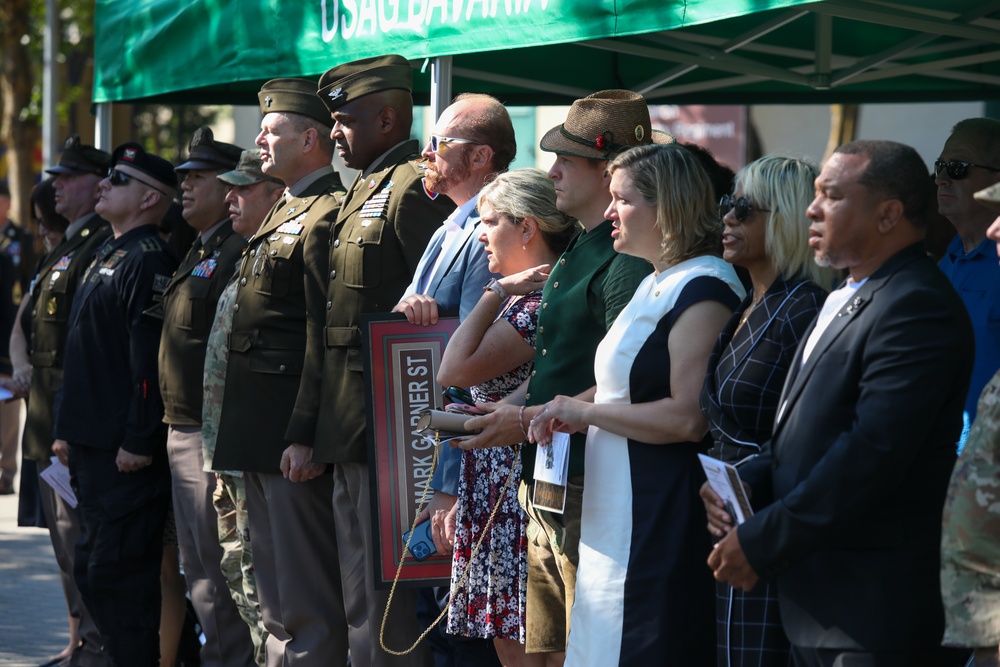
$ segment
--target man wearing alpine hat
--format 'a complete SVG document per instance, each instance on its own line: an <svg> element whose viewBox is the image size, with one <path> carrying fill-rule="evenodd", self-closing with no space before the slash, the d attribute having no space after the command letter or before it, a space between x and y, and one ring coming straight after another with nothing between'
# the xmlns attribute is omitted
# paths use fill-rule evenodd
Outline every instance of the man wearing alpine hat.
<svg viewBox="0 0 1000 667"><path fill-rule="evenodd" d="M673 136L652 130L646 102L640 94L624 90L605 90L573 102L564 123L547 131L539 145L556 156L548 175L555 185L558 209L575 218L584 226L552 269L544 288L537 326L535 367L527 386L517 399L486 408L491 414L468 421L467 429L484 429L482 433L464 440L462 447L507 446L523 440L530 423L545 403L559 394L574 396L591 390L596 385L593 360L599 343L652 267L645 260L614 252L611 223L603 216L611 202L608 161L630 147L652 143L673 143ZM547 654L546 665L563 663L577 568L584 475L583 465L586 433L573 433L571 443L565 510L562 515L533 507L535 446L523 447L522 496L529 519L526 652Z"/></svg>

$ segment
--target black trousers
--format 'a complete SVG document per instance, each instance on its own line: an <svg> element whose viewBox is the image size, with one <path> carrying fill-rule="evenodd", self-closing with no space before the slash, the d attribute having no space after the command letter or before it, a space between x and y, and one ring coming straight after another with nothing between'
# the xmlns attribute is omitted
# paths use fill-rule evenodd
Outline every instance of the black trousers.
<svg viewBox="0 0 1000 667"><path fill-rule="evenodd" d="M796 667L964 667L969 656L969 650L938 647L927 647L893 651L875 651L871 652L834 649L814 649L792 646L792 653Z"/></svg>
<svg viewBox="0 0 1000 667"><path fill-rule="evenodd" d="M99 631L106 651L118 667L144 667L159 664L159 628L161 601L160 574L163 551L164 524L170 499L170 479L165 450L157 452L151 465L133 473L120 473L115 463L117 451L70 444L70 466L73 485L79 501L82 523L81 537L76 546L75 579L86 606L91 613Z"/></svg>
<svg viewBox="0 0 1000 667"><path fill-rule="evenodd" d="M434 667L501 667L492 639L468 638L449 634L445 631L447 615L426 638L434 655ZM428 627L448 604L449 587L425 587L417 589L417 614L421 627Z"/></svg>

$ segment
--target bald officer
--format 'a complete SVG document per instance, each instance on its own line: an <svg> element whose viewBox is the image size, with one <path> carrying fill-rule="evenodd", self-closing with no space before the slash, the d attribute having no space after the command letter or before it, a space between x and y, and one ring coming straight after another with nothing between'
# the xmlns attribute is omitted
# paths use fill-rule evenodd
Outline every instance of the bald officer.
<svg viewBox="0 0 1000 667"><path fill-rule="evenodd" d="M336 569L337 549L330 503L333 482L324 465L311 463L311 450L291 445L285 437L302 371L306 341L307 315L325 303L321 288L326 278L330 228L342 200L343 186L331 163L330 117L316 95L315 82L298 79L277 79L265 83L258 95L263 118L256 144L261 148L262 172L285 182L288 192L274 206L251 241L239 269L223 403L213 464L215 470L243 470L245 479L252 551L262 617L268 636L266 640L266 665L339 666L346 664L347 634L340 580Z"/></svg>
<svg viewBox="0 0 1000 667"><path fill-rule="evenodd" d="M425 190L422 165L416 162L421 146L409 139L412 117L412 68L400 55L361 60L334 67L321 77L319 94L334 122L332 136L346 165L360 171L335 221L326 283L326 303L310 333L307 362L287 439L314 446L314 460L333 464L333 507L350 635L352 665L417 664L424 658L424 646L405 658L391 658L379 646L378 631L388 593L373 589L371 525L362 373L360 320L363 313L390 312L404 294L428 241L454 207L453 201ZM417 635L413 590L397 590L385 632L387 645L398 648L410 645Z"/></svg>
<svg viewBox="0 0 1000 667"><path fill-rule="evenodd" d="M203 380L206 345L219 298L231 276L247 242L233 230L226 200L228 187L216 177L236 167L242 148L216 140L209 126L198 128L190 141L188 159L174 169L181 181L183 218L199 234L163 293L164 319L159 358L159 382L164 404L164 422L168 424L167 449L171 472L173 504L185 582L206 641L200 649L200 662L206 667L253 665L253 647L250 635L229 592L227 581L221 569L222 554L212 496L216 483L215 475L204 470L202 431Z"/></svg>
<svg viewBox="0 0 1000 667"><path fill-rule="evenodd" d="M158 156L147 154L138 143L119 145L112 157L113 169L102 182L96 211L110 222L113 232L83 276L70 313L63 386L55 420L55 437L69 442L69 465L83 520L83 531L76 552L77 583L108 651L115 665L157 665L159 657L160 577L165 519L170 498L169 470L166 458L163 407L157 380L157 356L163 319L158 299L178 264L156 230L176 192L176 177L172 165Z"/></svg>

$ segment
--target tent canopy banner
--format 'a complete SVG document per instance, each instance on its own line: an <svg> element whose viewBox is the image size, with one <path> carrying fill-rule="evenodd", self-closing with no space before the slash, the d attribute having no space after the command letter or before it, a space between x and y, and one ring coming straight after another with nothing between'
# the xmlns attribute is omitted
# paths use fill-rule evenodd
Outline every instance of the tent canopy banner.
<svg viewBox="0 0 1000 667"><path fill-rule="evenodd" d="M427 101L431 89L429 59L451 57L450 74L455 92L491 92L508 104L563 104L605 88L627 88L642 93L650 102L680 104L734 104L939 101L1000 99L1000 4L1000 0L908 0L906 4L876 0L301 0L294 2L266 0L96 0L94 102L142 100L170 103L254 104L261 83L275 77L317 77L332 66L362 58L398 52L415 65L414 94L419 104Z"/></svg>
<svg viewBox="0 0 1000 667"><path fill-rule="evenodd" d="M180 3L175 0L97 0L95 25L97 69L94 88L95 103L158 97L191 90L194 98L222 100L230 91L251 95L238 103L253 104L261 82L278 77L317 77L335 64L396 52L414 61L435 57L487 52L497 71L507 71L504 61L509 50L625 36L688 26L764 10L802 4L801 0L586 0L311 0L300 2L278 2L274 0L202 0ZM537 68L551 67L552 61L537 61Z"/></svg>

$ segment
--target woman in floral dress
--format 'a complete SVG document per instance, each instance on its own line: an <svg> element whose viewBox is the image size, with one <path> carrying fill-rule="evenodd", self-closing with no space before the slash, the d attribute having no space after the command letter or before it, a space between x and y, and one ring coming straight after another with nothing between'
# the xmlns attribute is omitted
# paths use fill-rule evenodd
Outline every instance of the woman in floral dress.
<svg viewBox="0 0 1000 667"><path fill-rule="evenodd" d="M484 243L490 270L505 277L488 284L480 301L452 337L443 357L438 378L440 385L470 387L476 402L497 402L518 387L529 377L533 363L536 320L543 286L550 269L577 230L576 223L557 210L554 187L545 174L535 169L520 169L500 175L481 190L478 201L482 230L478 240ZM520 665L523 654L524 630L524 603L527 575L525 532L526 518L517 498L521 467L516 448L463 451L458 496L452 575L453 594L449 609L448 632L459 636L493 639L503 665Z"/></svg>

